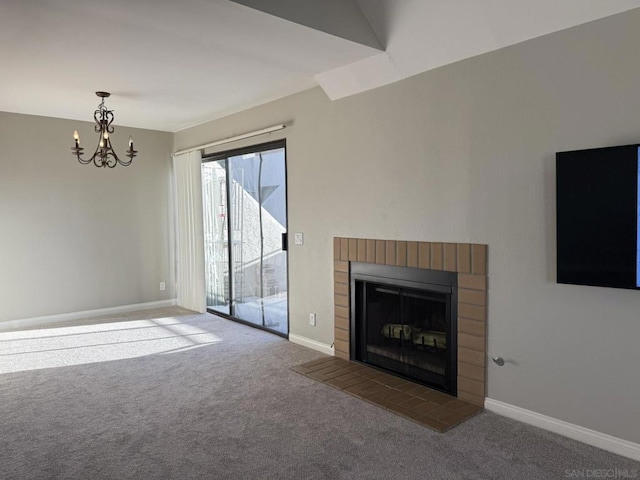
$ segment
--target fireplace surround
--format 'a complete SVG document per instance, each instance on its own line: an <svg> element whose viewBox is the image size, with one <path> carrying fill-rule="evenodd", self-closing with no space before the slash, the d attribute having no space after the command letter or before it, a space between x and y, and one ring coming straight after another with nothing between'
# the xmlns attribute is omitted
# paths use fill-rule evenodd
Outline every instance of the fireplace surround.
<svg viewBox="0 0 640 480"><path fill-rule="evenodd" d="M352 333L352 291L350 277L352 265L366 264L391 266L451 273L456 275L457 293L455 301L457 342L455 371L457 388L456 396L462 400L483 406L486 389L486 318L487 296L487 246L478 244L405 241L335 237L334 242L334 271L335 355L346 360L353 359L356 347ZM440 341L432 334L428 341Z"/></svg>

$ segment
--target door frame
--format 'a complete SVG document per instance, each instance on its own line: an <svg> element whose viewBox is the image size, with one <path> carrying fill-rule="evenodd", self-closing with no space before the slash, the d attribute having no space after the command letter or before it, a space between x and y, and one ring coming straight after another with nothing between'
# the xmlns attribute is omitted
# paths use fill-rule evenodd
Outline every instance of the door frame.
<svg viewBox="0 0 640 480"><path fill-rule="evenodd" d="M228 223L227 234L227 240L229 247L229 255L228 257L230 277L229 282L229 298L230 302L228 315L209 308L207 306L207 311L212 314L280 336L287 339L289 338L290 319L290 312L289 291L290 287L289 276L289 243L288 239L289 225L288 196L288 179L287 156L286 139L272 141L258 144L224 151L202 156L202 163L206 163L214 161L224 161L227 176L226 193L227 216L230 221L229 209L230 203L229 157L242 155L281 148L284 148L285 192L285 211L287 222L286 228L287 238L287 248L286 252L287 264L286 272L287 290L287 318L286 333L276 331L264 326L255 324L237 317L233 315L233 282L231 277L233 274L233 264L231 242L231 227Z"/></svg>

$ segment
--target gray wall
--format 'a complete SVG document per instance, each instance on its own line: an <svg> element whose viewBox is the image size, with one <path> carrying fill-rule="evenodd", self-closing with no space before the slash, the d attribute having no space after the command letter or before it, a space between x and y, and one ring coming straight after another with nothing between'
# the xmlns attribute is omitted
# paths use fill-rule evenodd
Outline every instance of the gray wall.
<svg viewBox="0 0 640 480"><path fill-rule="evenodd" d="M128 135L132 135L140 153L131 166L103 169L79 164L71 152L73 130L78 130L84 147L92 153L98 139L90 123L0 112L0 322L56 314L147 302L173 298L173 269L170 264L169 178L172 134L117 126L112 138L116 152L123 153L127 146ZM159 281L167 281L167 291L159 291Z"/></svg>
<svg viewBox="0 0 640 480"><path fill-rule="evenodd" d="M640 43L640 11L636 10L533 40L454 64L378 89L331 103L318 88L175 134L174 147L178 149L287 121L293 125L277 136L252 139L252 143L283 137L287 138L290 232L304 231L306 244L290 250L290 296L291 332L328 344L333 342L332 279L332 236L433 241L485 243L489 244L489 353L507 358L506 367L488 366L489 397L635 442L640 442L638 403L640 396L640 292L555 284L555 186L554 155L556 151L640 142L640 69L636 48ZM318 313L318 327L308 326L308 312Z"/></svg>

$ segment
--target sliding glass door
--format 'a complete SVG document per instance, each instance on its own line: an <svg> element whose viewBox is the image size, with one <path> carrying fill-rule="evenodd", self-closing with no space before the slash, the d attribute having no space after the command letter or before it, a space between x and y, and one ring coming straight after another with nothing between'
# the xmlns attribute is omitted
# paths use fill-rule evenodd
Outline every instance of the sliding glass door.
<svg viewBox="0 0 640 480"><path fill-rule="evenodd" d="M208 308L212 311L284 335L288 335L288 285L286 239L287 227L285 142L279 142L249 149L203 158L203 184L207 297Z"/></svg>

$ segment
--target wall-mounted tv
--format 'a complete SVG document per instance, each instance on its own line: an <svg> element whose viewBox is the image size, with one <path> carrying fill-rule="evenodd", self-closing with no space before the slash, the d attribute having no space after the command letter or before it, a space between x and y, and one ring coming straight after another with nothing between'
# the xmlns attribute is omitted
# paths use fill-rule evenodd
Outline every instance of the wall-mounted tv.
<svg viewBox="0 0 640 480"><path fill-rule="evenodd" d="M634 289L640 289L640 223L639 218L640 144L556 153L557 233L557 282L560 283Z"/></svg>

